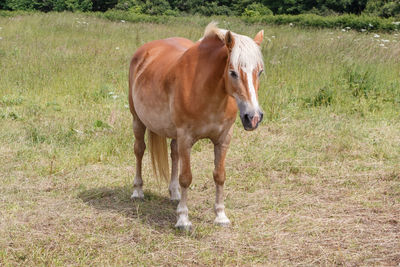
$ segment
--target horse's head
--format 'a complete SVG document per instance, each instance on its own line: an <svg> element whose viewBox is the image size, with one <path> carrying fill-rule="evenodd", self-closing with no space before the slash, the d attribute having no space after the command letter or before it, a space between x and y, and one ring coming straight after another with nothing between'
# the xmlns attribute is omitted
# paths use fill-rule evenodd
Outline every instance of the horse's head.
<svg viewBox="0 0 400 267"><path fill-rule="evenodd" d="M229 53L227 65L225 71L225 81L228 94L235 98L240 112L240 117L245 130L255 130L263 117L263 112L259 106L258 99L259 79L264 67L262 55L260 49L260 45L263 39L263 31L261 31L252 39L246 36L236 34L226 31L224 41Z"/></svg>

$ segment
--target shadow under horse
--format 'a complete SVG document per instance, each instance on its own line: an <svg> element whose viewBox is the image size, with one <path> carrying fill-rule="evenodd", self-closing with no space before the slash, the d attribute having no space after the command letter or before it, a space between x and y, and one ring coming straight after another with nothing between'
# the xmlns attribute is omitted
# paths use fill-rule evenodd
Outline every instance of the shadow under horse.
<svg viewBox="0 0 400 267"><path fill-rule="evenodd" d="M166 229L173 227L173 224L176 219L175 211L177 202L172 202L169 198L154 193L150 191L146 191L144 199L140 201L132 201L130 198L130 192L132 187L127 185L128 186L108 187L104 187L89 189L81 192L77 195L82 201L98 210L105 211L112 211L117 212L127 217L132 218L139 219L140 222L144 224Z"/></svg>

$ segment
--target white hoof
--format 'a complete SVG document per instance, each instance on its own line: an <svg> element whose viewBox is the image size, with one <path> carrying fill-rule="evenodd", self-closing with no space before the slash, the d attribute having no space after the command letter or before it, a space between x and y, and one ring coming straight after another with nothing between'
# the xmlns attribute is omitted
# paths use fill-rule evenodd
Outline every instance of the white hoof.
<svg viewBox="0 0 400 267"><path fill-rule="evenodd" d="M181 197L181 195L179 191L179 189L169 189L170 196L170 200L173 201L180 201Z"/></svg>
<svg viewBox="0 0 400 267"><path fill-rule="evenodd" d="M217 216L214 221L214 224L221 226L226 227L230 225L230 221L225 214L220 214L222 215Z"/></svg>
<svg viewBox="0 0 400 267"><path fill-rule="evenodd" d="M133 200L138 199L142 199L144 198L144 194L142 190L140 189L134 189L133 194L132 192L131 199Z"/></svg>
<svg viewBox="0 0 400 267"><path fill-rule="evenodd" d="M192 227L192 225L190 221L178 220L178 221L175 226L178 230L185 231L190 231Z"/></svg>

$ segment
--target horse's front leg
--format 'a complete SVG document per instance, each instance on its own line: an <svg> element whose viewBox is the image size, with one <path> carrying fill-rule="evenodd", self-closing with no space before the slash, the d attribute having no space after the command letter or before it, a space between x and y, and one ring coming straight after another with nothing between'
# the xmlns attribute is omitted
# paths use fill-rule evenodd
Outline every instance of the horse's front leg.
<svg viewBox="0 0 400 267"><path fill-rule="evenodd" d="M177 208L177 222L175 226L176 228L187 231L191 229L191 222L189 221L187 203L187 194L188 188L192 181L192 175L190 165L190 153L192 145L192 140L183 134L177 138L179 159L180 167L179 182L181 189L181 196L180 201Z"/></svg>
<svg viewBox="0 0 400 267"><path fill-rule="evenodd" d="M181 197L180 194L179 189L178 170L179 158L177 144L177 140L173 139L170 144L171 150L171 159L172 163L171 174L171 179L169 187L170 199L174 201L179 201Z"/></svg>
<svg viewBox="0 0 400 267"><path fill-rule="evenodd" d="M232 135L233 127L231 127L228 133L219 140L218 142L214 143L214 153L215 157L214 161L215 167L213 174L214 181L216 186L216 199L214 208L216 215L216 219L215 217L214 223L222 226L227 226L230 224L230 220L228 218L225 213L224 198L224 183L226 178L225 167L225 159L226 155Z"/></svg>

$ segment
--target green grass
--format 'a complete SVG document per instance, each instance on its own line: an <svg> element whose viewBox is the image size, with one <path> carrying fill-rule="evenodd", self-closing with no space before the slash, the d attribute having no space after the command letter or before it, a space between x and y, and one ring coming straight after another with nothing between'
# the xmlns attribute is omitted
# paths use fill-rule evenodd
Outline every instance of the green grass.
<svg viewBox="0 0 400 267"><path fill-rule="evenodd" d="M129 59L137 47L151 40L179 35L194 40L201 38L206 23L204 17L164 24L112 22L81 14L62 13L58 14L33 14L26 16L0 17L0 232L0 266L29 265L73 266L100 265L238 265L242 266L333 265L397 265L400 261L399 225L400 212L400 116L400 44L398 35L361 33L274 26L247 25L236 19L221 21L220 26L251 36L264 27L266 39L262 47L266 68L259 95L266 119L257 131L245 132L238 121L227 160L226 208L233 225L227 229L214 226L213 202L215 189L212 179L213 161L212 145L207 140L195 145L192 158L193 181L189 195L189 215L195 228L189 235L175 231L175 205L169 202L167 186L159 186L153 177L148 157L144 160L145 201L130 202L134 169L133 136L131 129L131 116L127 107L127 79Z"/></svg>

